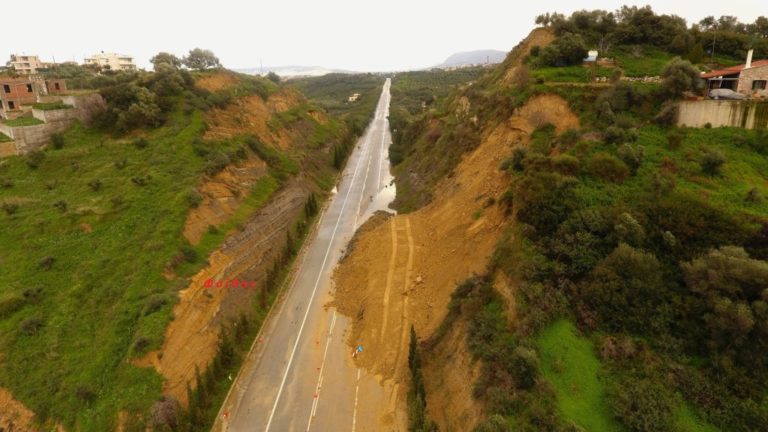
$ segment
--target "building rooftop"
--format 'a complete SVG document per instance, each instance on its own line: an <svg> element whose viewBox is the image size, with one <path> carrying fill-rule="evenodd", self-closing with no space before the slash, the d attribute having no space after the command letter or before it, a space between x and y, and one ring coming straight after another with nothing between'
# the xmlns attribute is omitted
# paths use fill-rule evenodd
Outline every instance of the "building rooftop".
<svg viewBox="0 0 768 432"><path fill-rule="evenodd" d="M719 70L715 70L705 73L700 76L703 78L709 78L739 74L745 67L745 64L740 65ZM764 60L760 60L752 62L751 67L752 68L768 66L768 59Z"/></svg>

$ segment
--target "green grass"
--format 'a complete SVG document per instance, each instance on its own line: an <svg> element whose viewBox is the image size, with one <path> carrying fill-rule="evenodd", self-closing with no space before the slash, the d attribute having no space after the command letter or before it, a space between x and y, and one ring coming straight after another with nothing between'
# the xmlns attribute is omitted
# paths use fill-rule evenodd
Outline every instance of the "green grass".
<svg viewBox="0 0 768 432"><path fill-rule="evenodd" d="M590 340L579 335L571 322L562 319L554 322L540 332L536 340L540 354L543 375L553 386L557 400L557 405L564 417L590 432L621 431L622 429L614 419L606 403L606 395L604 385L600 380L601 366Z"/></svg>
<svg viewBox="0 0 768 432"><path fill-rule="evenodd" d="M12 139L6 135L2 133L0 133L0 143L7 142L13 141L12 140Z"/></svg>
<svg viewBox="0 0 768 432"><path fill-rule="evenodd" d="M53 110L66 109L73 108L73 106L64 103L60 101L59 102L43 103L36 103L31 106L35 109L44 110Z"/></svg>
<svg viewBox="0 0 768 432"><path fill-rule="evenodd" d="M541 79L545 82L571 82L586 83L591 82L590 79L592 74L591 69L580 65L575 66L559 67L543 67L531 70L530 74L533 79ZM610 77L615 69L601 67L597 66L596 73L596 77Z"/></svg>
<svg viewBox="0 0 768 432"><path fill-rule="evenodd" d="M686 129L687 136L679 149L670 149L663 129L653 126L647 126L640 129L640 135L637 144L645 147L645 159L637 174L621 184L603 182L584 175L576 189L579 199L585 206L602 205L618 202L636 204L642 201L656 172L665 164L676 170L676 190L706 197L708 201L728 210L730 214L745 213L761 217L768 213L768 200L764 199L755 203L748 203L745 198L752 187L756 187L762 197L768 197L768 159L748 146L738 142L739 137L752 137L756 133L738 128ZM723 153L727 159L719 176L709 177L702 172L699 162L704 149L715 149ZM588 154L612 148L612 146L593 145Z"/></svg>
<svg viewBox="0 0 768 432"><path fill-rule="evenodd" d="M24 116L11 120L7 120L3 122L7 125L14 127L27 126L31 126L43 124L44 122L36 118L29 116Z"/></svg>
<svg viewBox="0 0 768 432"><path fill-rule="evenodd" d="M0 175L13 180L13 187L0 189L0 202L15 202L20 206L14 215L0 214L4 228L0 233L0 261L11 264L0 273L0 298L17 299L39 287L38 298L16 302L0 316L0 349L3 353L0 383L44 419L51 415L64 425L86 431L113 430L117 411L145 412L160 392L162 379L152 368L136 368L127 361L161 345L178 289L188 284L184 278L170 282L162 277L164 267L178 256L187 243L181 235L189 207L186 194L199 183L206 161L195 153L191 144L205 129L199 112L189 116L174 112L167 126L146 132L149 145L141 150L132 145L130 139L116 139L79 125L64 134L65 148L46 151L44 160L37 170L27 166L23 157L11 157L0 169ZM268 200L279 184L273 177L267 176L259 180L234 216L222 227L224 232L242 222ZM198 259L179 266L178 273L188 276L204 265L204 257L224 239L223 234L198 247ZM32 317L39 319L43 326L33 335L21 331L24 321ZM212 143L223 153L234 151L240 144L235 140ZM160 308L148 313L147 304L154 298L164 299ZM133 177L150 178L144 187L133 184ZM99 178L103 186L95 192L87 183ZM54 259L51 269L40 267L46 256ZM53 207L54 202L66 201L66 213ZM137 350L135 342L146 338L148 345ZM114 162L124 160L128 163L121 170ZM117 197L123 204L112 204Z"/></svg>
<svg viewBox="0 0 768 432"><path fill-rule="evenodd" d="M703 420L694 411L688 403L681 402L674 414L674 418L673 427L676 432L719 432L719 429Z"/></svg>
<svg viewBox="0 0 768 432"><path fill-rule="evenodd" d="M614 58L618 67L624 70L624 75L630 77L659 76L664 66L676 56L652 46L641 46L638 52L632 52L631 47L620 47L607 55Z"/></svg>

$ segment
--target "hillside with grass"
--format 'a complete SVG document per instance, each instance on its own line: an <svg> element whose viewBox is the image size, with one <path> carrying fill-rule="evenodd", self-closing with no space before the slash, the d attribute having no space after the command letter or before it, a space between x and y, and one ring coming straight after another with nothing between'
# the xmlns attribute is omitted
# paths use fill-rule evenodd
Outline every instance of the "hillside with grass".
<svg viewBox="0 0 768 432"><path fill-rule="evenodd" d="M269 80L198 65L193 71L180 68L180 61L162 53L153 59L156 72L102 73L70 67L52 72L71 79L71 86L100 91L108 106L92 125L79 124L55 138L45 149L0 160L1 245L0 256L0 387L35 415L30 425L17 423L15 427L90 431L125 430L205 430L227 390L225 376L235 371L282 281L287 269L356 137L357 124L337 118L292 89ZM184 317L185 300L179 292L199 292L204 304L219 305L210 317L207 341L191 355L169 349L175 340L169 326ZM270 243L264 243L252 261L231 261L243 271L232 275L215 269L232 248L247 247L266 221L260 210L272 206L286 212ZM207 290L201 285L206 275L238 277L259 282L246 294ZM170 369L175 358L195 366L190 369ZM156 353L157 361L144 360Z"/></svg>
<svg viewBox="0 0 768 432"><path fill-rule="evenodd" d="M457 285L442 324L435 331L411 336L414 340L409 413L412 430L429 431L457 424L474 403L482 404L484 414L470 426L477 431L536 430L563 431L751 431L768 429L768 366L764 352L768 339L767 169L768 137L765 130L675 128L675 103L685 95L700 93L699 68L713 66L689 55L708 34L703 22L690 27L678 18L656 14L648 8L623 8L618 12L577 12L570 17L551 15L538 19L543 25L512 50L503 64L460 88L432 109L410 117L394 134L398 210L414 216L433 205L430 197L447 187L460 188L454 177L488 145L506 139L506 151L490 169L506 175L506 190L489 189L477 196L477 209L469 236L498 207L505 213L504 234L484 272ZM481 366L473 386L472 401L463 401L461 391L445 396L446 374L455 373L431 357L466 349ZM721 64L738 61L756 24L733 23L721 36L733 43ZM596 83L592 70L580 65L588 49L599 43L616 60ZM648 82L621 78L647 75L659 77ZM578 125L561 120L575 115ZM462 333L467 345L452 336ZM762 39L754 48L765 49Z"/></svg>

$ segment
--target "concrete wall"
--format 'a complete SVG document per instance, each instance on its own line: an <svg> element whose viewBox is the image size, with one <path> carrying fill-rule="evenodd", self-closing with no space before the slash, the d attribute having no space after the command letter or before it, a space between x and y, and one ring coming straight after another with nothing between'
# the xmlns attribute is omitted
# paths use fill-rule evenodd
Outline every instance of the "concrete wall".
<svg viewBox="0 0 768 432"><path fill-rule="evenodd" d="M4 124L0 124L0 132L2 132L14 140L16 150L16 154L24 154L30 151L38 149L48 143L52 134L63 132L71 126L74 121L59 121L55 122L31 126L23 126L11 127Z"/></svg>
<svg viewBox="0 0 768 432"><path fill-rule="evenodd" d="M713 127L727 126L734 127L741 127L749 129L758 128L768 128L768 102L752 101L709 100L701 101L684 101L679 103L677 126L704 127L708 122Z"/></svg>
<svg viewBox="0 0 768 432"><path fill-rule="evenodd" d="M49 142L51 135L63 132L69 128L75 121L79 120L87 123L96 114L105 108L105 102L99 94L92 94L83 96L66 96L61 98L65 104L73 105L73 108L54 110L41 110L33 109L33 116L45 122L44 124L29 126L22 126L12 127L0 122L0 131L12 139L16 150L14 154L23 154L41 148ZM10 150L6 145L0 153L0 157L9 155Z"/></svg>
<svg viewBox="0 0 768 432"><path fill-rule="evenodd" d="M76 109L72 108L63 108L65 109L48 110L32 109L32 116L46 123L51 122L55 122L72 120L79 119L78 114Z"/></svg>

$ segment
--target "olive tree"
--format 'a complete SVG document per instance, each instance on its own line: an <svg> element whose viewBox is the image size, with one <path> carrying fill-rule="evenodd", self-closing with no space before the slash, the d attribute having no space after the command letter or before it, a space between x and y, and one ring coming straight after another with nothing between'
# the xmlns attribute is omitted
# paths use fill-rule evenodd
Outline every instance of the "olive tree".
<svg viewBox="0 0 768 432"><path fill-rule="evenodd" d="M679 58L675 58L668 63L663 69L661 73L661 77L663 81L663 87L671 98L680 98L684 92L698 92L703 86L703 82L700 76L699 70L688 60L683 60Z"/></svg>
<svg viewBox="0 0 768 432"><path fill-rule="evenodd" d="M219 60L212 51L199 48L195 48L189 52L189 53L183 60L183 64L189 68L195 70L203 70L211 68L221 67Z"/></svg>

